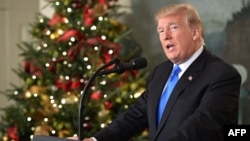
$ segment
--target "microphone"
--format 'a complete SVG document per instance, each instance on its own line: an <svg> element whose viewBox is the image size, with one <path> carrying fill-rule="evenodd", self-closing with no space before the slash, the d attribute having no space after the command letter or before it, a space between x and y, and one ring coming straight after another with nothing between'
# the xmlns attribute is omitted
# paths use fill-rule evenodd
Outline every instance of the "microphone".
<svg viewBox="0 0 250 141"><path fill-rule="evenodd" d="M104 70L98 73L97 75L106 75L112 73L116 73L121 74L125 72L127 70L136 70L141 69L147 66L147 60L144 58L134 58L136 59L132 59L129 63L123 63L119 62L115 64L117 65L113 66L115 67L109 70Z"/></svg>

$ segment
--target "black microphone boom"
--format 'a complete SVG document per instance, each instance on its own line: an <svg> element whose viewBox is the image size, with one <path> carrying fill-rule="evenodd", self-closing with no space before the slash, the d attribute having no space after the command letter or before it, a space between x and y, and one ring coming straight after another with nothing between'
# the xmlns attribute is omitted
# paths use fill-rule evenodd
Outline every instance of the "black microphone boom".
<svg viewBox="0 0 250 141"><path fill-rule="evenodd" d="M124 63L124 64L120 62L116 62L118 63L114 66L115 67L109 70L104 70L100 72L97 74L98 76L102 75L106 75L112 73L116 73L121 74L125 72L127 70L136 70L141 69L147 66L147 60L144 58L134 58L136 59L132 59L129 63Z"/></svg>

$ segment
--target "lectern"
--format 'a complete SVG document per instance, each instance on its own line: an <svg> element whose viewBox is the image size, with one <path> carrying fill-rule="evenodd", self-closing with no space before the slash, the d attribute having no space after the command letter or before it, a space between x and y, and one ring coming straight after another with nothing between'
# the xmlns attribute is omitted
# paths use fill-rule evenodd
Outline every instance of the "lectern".
<svg viewBox="0 0 250 141"><path fill-rule="evenodd" d="M34 135L33 140L34 141L74 141L70 139L68 139L55 137L51 136L39 135Z"/></svg>

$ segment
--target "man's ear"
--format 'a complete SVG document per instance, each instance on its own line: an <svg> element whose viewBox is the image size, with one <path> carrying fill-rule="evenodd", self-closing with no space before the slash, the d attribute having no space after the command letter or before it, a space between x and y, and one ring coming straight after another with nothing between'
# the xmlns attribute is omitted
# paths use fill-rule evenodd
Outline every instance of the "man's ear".
<svg viewBox="0 0 250 141"><path fill-rule="evenodd" d="M196 26L193 28L193 40L196 40L200 38L201 34L200 28Z"/></svg>

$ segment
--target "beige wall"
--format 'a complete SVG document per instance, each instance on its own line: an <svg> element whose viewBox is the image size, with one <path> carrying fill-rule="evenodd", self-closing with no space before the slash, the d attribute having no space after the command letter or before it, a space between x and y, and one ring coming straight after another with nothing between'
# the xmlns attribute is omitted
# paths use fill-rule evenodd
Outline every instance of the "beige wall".
<svg viewBox="0 0 250 141"><path fill-rule="evenodd" d="M23 41L29 40L30 36L28 33L29 23L35 20L35 15L38 10L38 0L0 0L0 54L1 52L0 59L0 91L3 91L10 87L10 83L19 84L21 83L19 77L14 74L12 70L13 68L17 68L18 63L22 63L22 58L18 56L20 52L17 46L17 44ZM0 95L0 108L5 107L9 102L4 95Z"/></svg>

